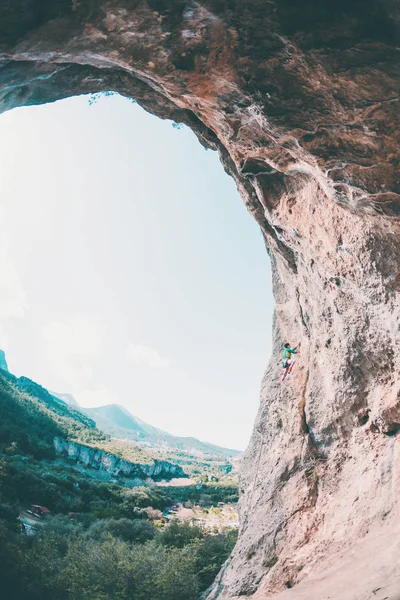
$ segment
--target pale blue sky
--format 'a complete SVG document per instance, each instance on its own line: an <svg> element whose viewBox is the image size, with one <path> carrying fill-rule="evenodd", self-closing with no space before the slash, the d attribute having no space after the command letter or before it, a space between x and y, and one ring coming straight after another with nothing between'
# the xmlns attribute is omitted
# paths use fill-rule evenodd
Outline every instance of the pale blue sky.
<svg viewBox="0 0 400 600"><path fill-rule="evenodd" d="M217 444L243 449L248 442L258 404L260 383L271 349L272 299L269 262L260 231L243 206L233 181L225 174L215 152L205 150L188 128L177 130L123 98L114 95L89 106L88 97L73 98L46 106L17 109L0 116L0 342L13 373L28 376L54 391L73 393L81 405L92 406L114 402L122 404L138 417L174 434L192 435Z"/></svg>

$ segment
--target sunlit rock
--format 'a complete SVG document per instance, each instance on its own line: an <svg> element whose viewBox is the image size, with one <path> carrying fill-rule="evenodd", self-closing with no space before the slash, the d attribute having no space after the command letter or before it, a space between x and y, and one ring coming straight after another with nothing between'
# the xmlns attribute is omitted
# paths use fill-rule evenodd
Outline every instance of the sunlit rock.
<svg viewBox="0 0 400 600"><path fill-rule="evenodd" d="M154 460L149 463L144 462L138 463L129 462L113 454L72 441L64 440L55 436L54 441L54 447L57 454L79 463L94 470L104 471L114 476L119 476L131 479L136 478L142 481L142 482L149 478L155 480L164 478L169 479L173 477L181 477L185 474L180 466L164 461Z"/></svg>

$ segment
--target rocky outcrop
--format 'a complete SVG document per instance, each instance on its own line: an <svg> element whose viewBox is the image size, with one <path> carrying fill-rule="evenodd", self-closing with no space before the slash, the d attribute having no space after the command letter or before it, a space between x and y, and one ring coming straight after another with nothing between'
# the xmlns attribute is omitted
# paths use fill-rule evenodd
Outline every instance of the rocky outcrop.
<svg viewBox="0 0 400 600"><path fill-rule="evenodd" d="M8 372L8 367L6 359L5 352L2 350L0 350L0 369L4 370L4 371Z"/></svg>
<svg viewBox="0 0 400 600"><path fill-rule="evenodd" d="M341 565L340 580L351 581L352 555L365 556L376 530L392 533L398 518L400 400L399 377L400 280L399 90L400 61L398 55L400 12L398 0L131 0L57 0L40 3L31 0L0 3L0 109L45 102L73 94L111 89L132 97L154 114L189 124L203 144L218 151L225 169L234 178L246 206L261 227L271 258L276 305L273 355L263 381L260 408L242 469L239 542L210 594L210 598L267 597L279 593L318 599L325 597L318 583L333 565ZM326 585L332 600L379 598L383 589L391 600L400 595L395 563L379 569L383 553L376 552L376 565L345 590ZM302 340L302 351L295 374L280 386L279 366L282 343Z"/></svg>
<svg viewBox="0 0 400 600"><path fill-rule="evenodd" d="M164 461L154 460L149 463L132 463L117 456L99 449L83 445L72 441L67 441L55 436L54 441L54 446L57 454L80 463L85 466L93 469L105 471L114 476L118 476L133 479L135 478L143 480L150 478L154 480L165 479L170 479L173 477L184 477L184 472L180 466Z"/></svg>

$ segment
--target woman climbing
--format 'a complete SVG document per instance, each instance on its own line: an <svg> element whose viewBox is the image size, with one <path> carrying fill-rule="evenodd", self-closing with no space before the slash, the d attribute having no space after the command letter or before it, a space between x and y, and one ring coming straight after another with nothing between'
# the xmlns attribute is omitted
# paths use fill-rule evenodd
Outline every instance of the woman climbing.
<svg viewBox="0 0 400 600"><path fill-rule="evenodd" d="M290 344L286 343L284 346L284 351L283 356L282 367L284 371L282 375L281 382L282 384L286 377L286 376L292 372L295 362L291 355L297 354L300 347L300 342L295 348L290 348Z"/></svg>

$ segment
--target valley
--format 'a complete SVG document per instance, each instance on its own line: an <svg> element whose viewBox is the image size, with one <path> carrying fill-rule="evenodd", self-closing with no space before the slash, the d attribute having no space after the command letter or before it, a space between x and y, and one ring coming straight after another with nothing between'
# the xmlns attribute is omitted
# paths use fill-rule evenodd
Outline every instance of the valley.
<svg viewBox="0 0 400 600"><path fill-rule="evenodd" d="M9 600L79 600L97 598L126 598L126 586L134 586L128 593L151 600L193 600L210 585L232 549L237 535L237 479L235 473L239 456L233 450L226 455L219 449L214 457L209 449L205 455L197 448L191 454L179 448L141 447L130 440L119 440L97 428L94 420L74 403L68 402L25 377L17 378L5 369L0 369L0 559L3 587ZM99 581L99 560L106 561ZM177 586L182 587L182 593L177 595Z"/></svg>

